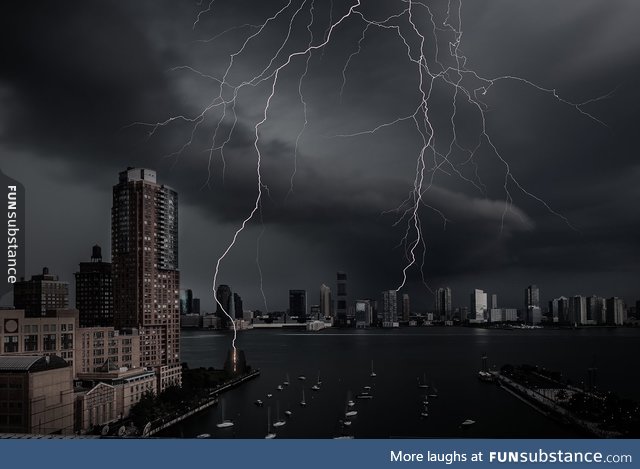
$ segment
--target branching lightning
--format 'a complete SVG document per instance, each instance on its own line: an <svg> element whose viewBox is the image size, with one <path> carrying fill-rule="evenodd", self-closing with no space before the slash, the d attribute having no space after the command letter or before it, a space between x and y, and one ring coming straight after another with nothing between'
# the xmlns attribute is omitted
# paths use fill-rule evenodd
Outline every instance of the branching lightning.
<svg viewBox="0 0 640 469"><path fill-rule="evenodd" d="M309 65L313 53L320 49L322 56L338 30L349 22L362 26L361 34L342 68L342 84L339 91L341 104L348 80L348 72L355 57L361 53L367 34L374 29L385 32L391 40L398 40L406 54L407 63L414 69L416 78L415 103L412 114L398 116L368 129L335 135L331 138L351 138L368 136L394 126L410 124L416 136L419 148L415 156L415 172L408 196L397 208L385 212L398 214L393 227L405 223L405 230L398 246L404 246L405 264L395 291L406 286L408 272L414 267L419 268L424 285L430 289L423 273L428 246L422 231L421 208L432 211L441 218L445 229L449 220L445 213L427 202L426 194L433 187L436 173L455 175L483 195L487 194L487 188L480 178L476 159L480 148L489 149L503 168L504 207L500 227L501 232L513 202L512 190L516 190L537 202L572 228L570 221L542 198L529 190L516 178L508 161L502 154L487 128L486 115L488 108L481 98L502 81L512 81L537 91L600 125L606 125L585 109L586 105L609 97L613 92L577 104L563 97L554 89L541 86L528 79L510 75L488 78L467 67L467 58L462 52L462 0L449 0L444 18L438 16L426 1L398 0L398 12L382 19L370 18L363 7L364 0L356 0L334 21L335 8L333 0L325 0L329 11L329 23L318 41L314 38L313 29L318 16L314 12L316 0L289 0L261 24L244 24L229 28L201 42L209 43L231 31L250 30L240 47L232 53L221 77L212 76L187 65L175 67L170 71L193 73L218 85L218 93L194 116L177 115L155 123L134 123L149 127L149 138L161 128L180 121L191 125L190 136L178 149L166 156L177 158L194 143L194 138L212 112L220 110L211 134L205 185L210 184L212 158L219 153L223 165L222 178L225 170L224 149L231 140L238 121L236 106L239 94L245 88L267 83L269 92L263 104L260 120L253 125L253 148L255 152L256 197L253 206L216 262L212 288L217 305L230 320L234 331L232 344L235 356L237 333L235 322L215 295L221 265L248 224L254 221L257 212L262 223L262 195L270 193L262 175L261 129L269 117L270 107L277 90L279 77L298 58L305 59L304 68L297 82L297 91L304 119L295 141L292 172L287 197L293 195L299 154L299 143L308 125L307 103L303 91L303 84L310 70ZM229 80L237 58L241 57L250 43L261 39L267 27L277 21L288 24L279 45L268 58L268 64L258 73L235 84ZM443 110L432 105L435 84L448 86L452 93L448 117L452 138L443 144L433 122L433 114ZM468 149L458 140L457 123L459 105L464 102L476 111L480 124L475 145ZM291 39L294 28L304 12L308 12L308 42L301 47ZM215 13L214 0L210 1L195 17L193 28L197 28L204 16ZM267 309L267 302L262 285L262 270L260 266L260 243L264 230L264 224L257 241L256 261L260 278L260 289ZM474 169L473 179L463 175L462 168L469 163ZM458 153L466 156L462 162L453 161L453 156ZM444 33L449 38L444 48L441 37ZM434 48L432 55L426 52L427 44ZM292 48L294 52L282 54L286 47ZM231 129L223 132L223 125L228 123ZM448 150L438 152L435 144Z"/></svg>

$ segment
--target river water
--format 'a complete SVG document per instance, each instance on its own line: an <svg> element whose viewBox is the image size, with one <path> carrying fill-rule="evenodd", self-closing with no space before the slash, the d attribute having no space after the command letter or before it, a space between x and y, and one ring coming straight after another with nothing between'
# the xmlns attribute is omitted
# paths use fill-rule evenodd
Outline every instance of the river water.
<svg viewBox="0 0 640 469"><path fill-rule="evenodd" d="M561 371L576 384L587 377L587 367L597 367L597 386L637 400L640 396L640 368L634 365L640 348L640 329L518 330L492 330L454 327L442 328L420 328L349 330L327 329L320 332L299 332L279 330L252 330L239 333L237 344L246 354L248 364L261 370L261 376L223 395L224 405L215 406L167 430L160 436L191 438L204 433L221 438L263 438L267 432L267 408L271 407L272 423L280 417L288 423L274 430L278 438L330 438L341 435L350 435L356 438L466 437L481 438L567 438L584 436L549 419L499 387L479 381L476 375L481 366L481 356L486 353L490 366L530 363ZM193 368L199 366L221 368L231 341L231 334L212 331L182 331L182 360ZM429 398L428 418L421 417L425 389L418 388L417 381L425 378L437 390L438 398ZM353 409L359 411L348 428L341 425L349 396L357 403ZM223 406L226 419L234 420L234 427L223 429L215 427L221 421ZM366 386L370 386L373 399L363 400L354 398ZM285 380L288 373L291 383L280 392L275 388ZM322 382L320 391L310 390L319 374ZM475 420L474 426L460 426L465 419ZM304 388L307 406L299 406ZM254 403L258 398L264 401L264 407L257 407ZM370 377L372 360L377 377ZM293 414L285 419L284 410L290 410ZM304 381L297 379L301 374L307 377Z"/></svg>

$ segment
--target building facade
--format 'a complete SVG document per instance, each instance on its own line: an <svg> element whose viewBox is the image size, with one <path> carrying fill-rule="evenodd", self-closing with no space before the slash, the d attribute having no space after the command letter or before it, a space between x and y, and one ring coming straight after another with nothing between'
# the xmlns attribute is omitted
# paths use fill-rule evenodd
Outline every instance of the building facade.
<svg viewBox="0 0 640 469"><path fill-rule="evenodd" d="M142 366L155 368L157 374L159 391L181 383L179 301L180 279L178 268L178 195L172 188L157 183L155 171L138 168L129 168L119 174L119 182L113 188L112 223L112 265L114 300L114 324L117 329L138 329L140 336L140 357Z"/></svg>
<svg viewBox="0 0 640 469"><path fill-rule="evenodd" d="M41 275L33 275L29 281L22 280L14 284L14 308L24 310L26 315L32 317L44 316L48 310L65 309L69 307L69 287L68 282L59 281L58 276L49 273L49 269L44 267Z"/></svg>
<svg viewBox="0 0 640 469"><path fill-rule="evenodd" d="M435 297L435 307L436 313L441 320L450 321L453 319L452 299L452 295L451 288L447 287L437 289Z"/></svg>
<svg viewBox="0 0 640 469"><path fill-rule="evenodd" d="M348 323L347 317L348 311L347 280L347 274L341 271L337 271L337 276L336 321L338 326L346 326Z"/></svg>
<svg viewBox="0 0 640 469"><path fill-rule="evenodd" d="M72 370L68 363L60 357L32 355L15 356L0 356L0 387L3 391L0 401L0 433L68 434L73 434L74 409L73 404Z"/></svg>
<svg viewBox="0 0 640 469"><path fill-rule="evenodd" d="M306 290L289 290L289 313L291 317L296 317L299 322L305 322L307 317L307 305Z"/></svg>
<svg viewBox="0 0 640 469"><path fill-rule="evenodd" d="M323 284L320 287L320 313L322 317L327 318L332 317L332 304L331 289L327 285Z"/></svg>
<svg viewBox="0 0 640 469"><path fill-rule="evenodd" d="M92 249L91 261L79 263L79 271L75 273L76 285L76 308L79 312L79 327L114 326L113 309L113 290L111 268L111 264L103 261L100 246L95 245Z"/></svg>

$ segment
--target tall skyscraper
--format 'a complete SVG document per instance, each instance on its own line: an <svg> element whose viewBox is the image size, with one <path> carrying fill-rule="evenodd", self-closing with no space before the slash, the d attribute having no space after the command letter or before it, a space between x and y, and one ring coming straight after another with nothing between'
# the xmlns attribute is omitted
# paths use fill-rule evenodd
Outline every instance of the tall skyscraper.
<svg viewBox="0 0 640 469"><path fill-rule="evenodd" d="M289 290L289 312L291 317L297 317L298 322L305 322L307 317L307 307L306 290Z"/></svg>
<svg viewBox="0 0 640 469"><path fill-rule="evenodd" d="M233 295L231 289L228 285L223 284L218 286L216 293L216 316L220 318L223 328L230 327L230 321L227 315L235 319L235 309L233 301Z"/></svg>
<svg viewBox="0 0 640 469"><path fill-rule="evenodd" d="M563 296L551 300L550 305L550 314L552 317L553 322L557 322L564 323L569 322L570 316L569 299Z"/></svg>
<svg viewBox="0 0 640 469"><path fill-rule="evenodd" d="M394 327L394 324L398 322L397 307L397 294L396 290L389 290L383 292L383 319L382 323L383 327Z"/></svg>
<svg viewBox="0 0 640 469"><path fill-rule="evenodd" d="M235 314L235 318L238 319L243 319L243 304L241 296L237 293L233 293L233 299Z"/></svg>
<svg viewBox="0 0 640 469"><path fill-rule="evenodd" d="M320 312L321 316L326 318L331 317L332 313L331 308L332 304L331 291L330 287L324 284L320 285Z"/></svg>
<svg viewBox="0 0 640 469"><path fill-rule="evenodd" d="M623 325L624 321L624 303L623 299L615 297L611 297L606 300L606 323L610 325Z"/></svg>
<svg viewBox="0 0 640 469"><path fill-rule="evenodd" d="M100 246L96 245L92 249L91 262L80 262L79 271L75 273L76 285L76 308L79 312L79 327L109 327L114 325L113 308L113 292L111 264L103 261Z"/></svg>
<svg viewBox="0 0 640 469"><path fill-rule="evenodd" d="M14 284L14 307L17 309L25 309L25 317L34 317L45 316L48 310L64 309L68 308L69 304L68 283L60 281L57 275L50 274L48 268L44 267L41 275L33 275L30 280L26 281L22 279Z"/></svg>
<svg viewBox="0 0 640 469"><path fill-rule="evenodd" d="M524 307L525 317L525 321L529 324L535 325L540 323L542 318L540 304L540 299L539 288L535 285L529 285L525 290Z"/></svg>
<svg viewBox="0 0 640 469"><path fill-rule="evenodd" d="M154 368L158 379L158 390L162 391L168 387L181 384L179 296L180 280L178 268L178 195L172 188L157 183L155 171L138 168L129 168L119 174L119 182L113 188L112 223L112 263L114 310L114 327L119 328L139 328L142 366Z"/></svg>
<svg viewBox="0 0 640 469"><path fill-rule="evenodd" d="M497 309L498 307L498 303L497 294L493 293L495 294L491 294L491 305L490 309Z"/></svg>
<svg viewBox="0 0 640 469"><path fill-rule="evenodd" d="M450 287L446 287L442 288L438 288L436 292L435 299L435 307L436 313L441 320L449 321L453 319L452 310L452 293Z"/></svg>
<svg viewBox="0 0 640 469"><path fill-rule="evenodd" d="M569 322L572 324L586 324L587 312L586 297L581 295L575 295L569 299Z"/></svg>
<svg viewBox="0 0 640 469"><path fill-rule="evenodd" d="M355 304L356 328L365 328L370 326L373 319L372 315L371 302L367 299L362 300L357 300Z"/></svg>
<svg viewBox="0 0 640 469"><path fill-rule="evenodd" d="M486 315L488 307L487 300L487 295L484 291L479 289L475 289L470 296L470 305L472 317L474 319L477 321L483 321L486 319Z"/></svg>
<svg viewBox="0 0 640 469"><path fill-rule="evenodd" d="M337 324L340 326L347 326L347 306L348 302L347 297L347 273L338 270L337 275L337 297L336 314Z"/></svg>
<svg viewBox="0 0 640 469"><path fill-rule="evenodd" d="M405 293L404 293L402 297L402 321L407 322L409 321L410 313L410 299L409 294Z"/></svg>

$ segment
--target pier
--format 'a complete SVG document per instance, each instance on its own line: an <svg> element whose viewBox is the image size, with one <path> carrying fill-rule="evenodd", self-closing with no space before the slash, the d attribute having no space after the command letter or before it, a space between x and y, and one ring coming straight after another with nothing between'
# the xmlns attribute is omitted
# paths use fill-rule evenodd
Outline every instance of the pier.
<svg viewBox="0 0 640 469"><path fill-rule="evenodd" d="M586 420L575 414L564 405L568 400L567 396L572 396L579 393L592 397L597 397L596 395L556 381L536 373L530 374L534 378L538 378L537 382L530 384L523 384L497 371L489 371L498 385L503 389L544 415L567 425L573 426L593 436L601 438L615 438L624 437L622 433L616 431L602 429L597 422ZM544 388L535 385L548 384Z"/></svg>
<svg viewBox="0 0 640 469"><path fill-rule="evenodd" d="M218 396L223 393L240 385L247 381L255 378L260 375L260 370L257 369L230 380L212 389L211 390L208 397L200 400L194 407L190 406L186 409L182 411L174 413L151 422L145 427L142 433L142 438L150 437L165 429L170 427L210 407L218 403Z"/></svg>

